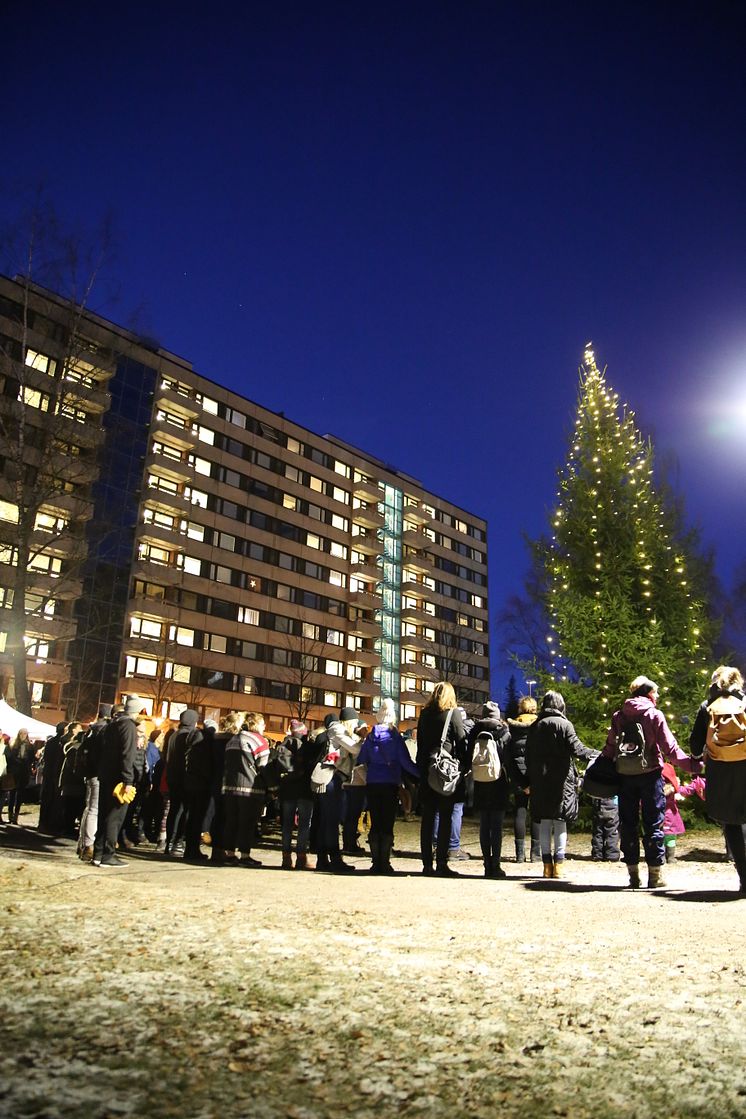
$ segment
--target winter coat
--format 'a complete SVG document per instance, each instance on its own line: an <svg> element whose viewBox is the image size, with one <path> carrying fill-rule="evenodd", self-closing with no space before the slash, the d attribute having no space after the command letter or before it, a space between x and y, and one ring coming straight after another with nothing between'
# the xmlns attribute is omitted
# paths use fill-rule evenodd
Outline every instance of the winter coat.
<svg viewBox="0 0 746 1119"><path fill-rule="evenodd" d="M664 715L648 696L634 696L625 700L621 708L613 713L611 725L603 751L604 756L615 758L617 749L616 742L626 722L639 722L642 726L646 743L654 748L653 768L662 768L666 759L674 762L681 768L689 772L696 773L699 769L699 764L687 755L678 745L668 726Z"/></svg>
<svg viewBox="0 0 746 1119"><path fill-rule="evenodd" d="M506 751L510 736L509 728L499 717L477 719L468 735L468 764L471 768L474 746L479 734L484 731L491 733L496 742L501 765L501 771L499 779L493 782L473 781L473 807L479 811L491 809L504 811L508 800L509 784L506 769Z"/></svg>
<svg viewBox="0 0 746 1119"><path fill-rule="evenodd" d="M279 786L279 798L284 801L313 800L313 795L310 784L310 776L318 760L319 748L314 740L309 739L307 735L297 736L288 734L283 742L281 748L289 752L291 763L291 769L282 779Z"/></svg>
<svg viewBox="0 0 746 1119"><path fill-rule="evenodd" d="M166 755L166 773L168 788L172 791L176 791L186 788L187 768L187 758L203 741L202 732L195 727L188 728L180 727L170 739ZM194 782L191 782L190 791L195 791ZM207 763L208 775L209 782L209 763Z"/></svg>
<svg viewBox="0 0 746 1119"><path fill-rule="evenodd" d="M705 765L705 804L708 815L721 824L746 824L746 760L730 762L707 758ZM700 706L688 743L694 758L701 758L704 753L710 718L708 704L718 697L731 695L743 700L745 694L738 689L721 690L717 688L711 688L707 701Z"/></svg>
<svg viewBox="0 0 746 1119"><path fill-rule="evenodd" d="M403 738L398 729L377 723L363 742L357 761L367 766L367 785L390 785L398 788L402 779L402 770L416 777L420 776L417 767L412 761Z"/></svg>
<svg viewBox="0 0 746 1119"><path fill-rule="evenodd" d="M448 712L440 709L433 704L428 704L422 710L418 719L416 763L420 777L421 788L429 795L430 789L428 781L429 762L439 749ZM453 709L447 737L447 747L455 758L460 762L463 772L466 768L466 758L468 745L462 717L457 709ZM464 782L462 777L455 792L451 797L454 801L464 799Z"/></svg>
<svg viewBox="0 0 746 1119"><path fill-rule="evenodd" d="M269 741L256 731L241 730L230 739L226 745L224 759L224 767L222 791L224 795L253 796L265 797L265 788L255 786L258 770L266 765L269 758Z"/></svg>
<svg viewBox="0 0 746 1119"><path fill-rule="evenodd" d="M328 752L326 760L335 764L345 783L349 783L356 760L360 750L362 741L358 734L348 734L346 727L340 720L333 720L327 729Z"/></svg>
<svg viewBox="0 0 746 1119"><path fill-rule="evenodd" d="M577 777L574 765L574 757L590 760L596 756L596 752L585 747L581 742L571 722L565 715L551 710L539 716L536 722L529 728L526 746L527 775L530 789L530 807L532 820L574 818L577 812Z"/></svg>
<svg viewBox="0 0 746 1119"><path fill-rule="evenodd" d="M31 773L31 766L34 750L30 742L9 745L5 748L6 770L7 776L13 779L15 788L19 790L25 789L29 784Z"/></svg>
<svg viewBox="0 0 746 1119"><path fill-rule="evenodd" d="M515 719L507 719L510 736L505 748L507 776L511 784L515 789L522 790L528 786L526 763L526 742L529 729L537 720L537 714L523 713Z"/></svg>
<svg viewBox="0 0 746 1119"><path fill-rule="evenodd" d="M664 781L664 791L666 806L664 815L663 828L664 835L683 835L686 829L677 804L676 795L680 790L680 783L673 767L669 762L663 765L662 773Z"/></svg>
<svg viewBox="0 0 746 1119"><path fill-rule="evenodd" d="M107 790L111 790L120 782L130 786L134 785L134 765L137 746L137 728L133 719L125 715L120 715L109 722L104 733L98 767L98 775L102 788L102 796Z"/></svg>

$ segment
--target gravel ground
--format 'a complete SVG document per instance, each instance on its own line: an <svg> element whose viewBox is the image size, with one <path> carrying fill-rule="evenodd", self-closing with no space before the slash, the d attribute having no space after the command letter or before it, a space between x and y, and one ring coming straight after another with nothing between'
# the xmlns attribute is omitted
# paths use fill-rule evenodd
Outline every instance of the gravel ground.
<svg viewBox="0 0 746 1119"><path fill-rule="evenodd" d="M746 899L738 898L734 869L721 859L722 841L716 831L686 837L665 890L630 892L623 866L590 862L587 836L572 837L565 881L543 882L540 865L506 863L507 881L484 881L478 859L460 865L460 882L419 876L416 824L397 826L396 877L381 878L359 872L351 877L281 872L279 849L262 850L262 870L193 868L138 849L124 870L98 870L79 863L69 842L43 841L25 814L26 828L0 828L1 989L0 1114L38 1119L183 1116L189 1119L362 1117L570 1116L574 1119L746 1116ZM465 846L478 856L476 826L465 821Z"/></svg>

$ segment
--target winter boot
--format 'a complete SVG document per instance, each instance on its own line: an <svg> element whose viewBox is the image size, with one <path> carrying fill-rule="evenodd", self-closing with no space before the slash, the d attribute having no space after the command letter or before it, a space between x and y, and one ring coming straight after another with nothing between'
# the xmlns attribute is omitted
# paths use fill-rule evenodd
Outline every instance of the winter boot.
<svg viewBox="0 0 746 1119"><path fill-rule="evenodd" d="M564 859L555 859L553 866L553 879L560 879L564 877Z"/></svg>
<svg viewBox="0 0 746 1119"><path fill-rule="evenodd" d="M648 889L657 889L665 886L665 882L663 872L663 868L660 866L649 866L648 871Z"/></svg>
<svg viewBox="0 0 746 1119"><path fill-rule="evenodd" d="M507 875L505 871L501 866L500 860L498 857L497 859L493 859L491 869L491 878L498 880L502 880L507 878Z"/></svg>
<svg viewBox="0 0 746 1119"><path fill-rule="evenodd" d="M530 857L532 862L538 862L542 861L542 856L540 846L539 844L532 841L531 846L531 853Z"/></svg>
<svg viewBox="0 0 746 1119"><path fill-rule="evenodd" d="M308 858L306 852L298 852L296 859L296 870L315 870L314 866L308 862Z"/></svg>
<svg viewBox="0 0 746 1119"><path fill-rule="evenodd" d="M629 885L631 889L639 889L641 884L639 866L638 864L628 864Z"/></svg>
<svg viewBox="0 0 746 1119"><path fill-rule="evenodd" d="M293 868L292 854L291 851L282 851L282 860L281 869L286 870L292 870Z"/></svg>
<svg viewBox="0 0 746 1119"><path fill-rule="evenodd" d="M370 834L368 839L371 857L371 864L370 871L373 875L382 873L381 862L381 837L377 834Z"/></svg>
<svg viewBox="0 0 746 1119"><path fill-rule="evenodd" d="M391 864L390 860L393 848L393 836L379 836L379 855L380 861L379 866L380 868L379 873L386 875L393 875L395 872Z"/></svg>
<svg viewBox="0 0 746 1119"><path fill-rule="evenodd" d="M329 871L330 867L329 855L327 853L319 852L317 857L316 870L318 871L325 872Z"/></svg>
<svg viewBox="0 0 746 1119"><path fill-rule="evenodd" d="M665 844L665 855L666 863L671 863L675 861L676 855L676 843L670 844Z"/></svg>
<svg viewBox="0 0 746 1119"><path fill-rule="evenodd" d="M347 874L356 872L356 867L346 863L343 860L340 853L330 856L329 863L329 868L333 874Z"/></svg>
<svg viewBox="0 0 746 1119"><path fill-rule="evenodd" d="M554 877L554 865L552 857L546 858L543 859L543 878L550 879Z"/></svg>
<svg viewBox="0 0 746 1119"><path fill-rule="evenodd" d="M525 850L525 843L516 841L515 846L515 859L516 863L522 863L526 861Z"/></svg>

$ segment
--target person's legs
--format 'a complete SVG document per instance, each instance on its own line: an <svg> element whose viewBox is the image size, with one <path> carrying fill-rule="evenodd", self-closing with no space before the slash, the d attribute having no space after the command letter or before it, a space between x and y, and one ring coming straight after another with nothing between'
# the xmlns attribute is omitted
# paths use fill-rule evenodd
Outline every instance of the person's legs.
<svg viewBox="0 0 746 1119"><path fill-rule="evenodd" d="M592 798L592 823L591 846L591 858L596 861L600 861L603 859L604 847L604 822L602 806L602 801L596 798Z"/></svg>
<svg viewBox="0 0 746 1119"><path fill-rule="evenodd" d="M524 794L516 794L515 799L514 830L514 837L516 857L516 862L525 862L525 847L527 816L527 802Z"/></svg>
<svg viewBox="0 0 746 1119"><path fill-rule="evenodd" d="M460 849L464 807L464 801L453 802L451 817L449 840L448 847L450 851L456 851Z"/></svg>
<svg viewBox="0 0 746 1119"><path fill-rule="evenodd" d="M307 854L309 847L310 831L314 805L312 799L300 799L297 803L298 834L297 835L297 854Z"/></svg>
<svg viewBox="0 0 746 1119"><path fill-rule="evenodd" d="M492 877L501 878L507 877L501 867L501 855L504 813L501 809L491 809L490 816L491 850L492 852Z"/></svg>
<svg viewBox="0 0 746 1119"><path fill-rule="evenodd" d="M551 848L552 834L552 819L542 819L539 823L539 834L541 854L544 868L543 873L543 877L548 878L553 877L553 861Z"/></svg>
<svg viewBox="0 0 746 1119"><path fill-rule="evenodd" d="M723 828L726 840L739 876L741 894L746 892L746 826L738 824L726 824Z"/></svg>
<svg viewBox="0 0 746 1119"><path fill-rule="evenodd" d="M448 869L448 853L451 834L451 821L455 803L451 798L435 794L440 819L436 849L436 864L438 873L442 876L451 876L457 873Z"/></svg>
<svg viewBox="0 0 746 1119"><path fill-rule="evenodd" d="M554 839L554 863L563 862L565 858L568 832L566 820L554 820L552 823Z"/></svg>
<svg viewBox="0 0 746 1119"><path fill-rule="evenodd" d="M640 849L639 832L640 791L637 778L625 776L620 780L619 803L619 815L620 841L624 861L627 865L630 879L630 885L634 888L639 887L639 868Z"/></svg>
<svg viewBox="0 0 746 1119"><path fill-rule="evenodd" d="M433 834L437 805L434 792L429 787L422 785L420 792L421 820L420 837L421 858L424 873L432 872L433 866Z"/></svg>
<svg viewBox="0 0 746 1119"><path fill-rule="evenodd" d="M492 850L491 841L490 812L490 808L480 808L480 830L479 834L480 844L483 860L485 877L490 877L492 869Z"/></svg>
<svg viewBox="0 0 746 1119"><path fill-rule="evenodd" d="M643 839L646 861L650 867L661 867L665 860L663 825L665 813L665 797L663 789L662 773L644 774L640 781L640 792L643 833Z"/></svg>
<svg viewBox="0 0 746 1119"><path fill-rule="evenodd" d="M292 850L292 840L295 821L296 809L296 803L295 799L286 798L280 801L281 807L282 849L284 861L285 855L289 855Z"/></svg>

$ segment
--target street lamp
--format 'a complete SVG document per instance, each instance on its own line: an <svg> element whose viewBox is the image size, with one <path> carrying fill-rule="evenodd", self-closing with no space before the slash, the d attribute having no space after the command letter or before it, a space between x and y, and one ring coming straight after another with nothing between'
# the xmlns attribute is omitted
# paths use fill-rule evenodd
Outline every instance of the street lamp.
<svg viewBox="0 0 746 1119"><path fill-rule="evenodd" d="M533 697L532 696L532 688L536 685L537 681L534 679L526 679L526 683L529 689L529 698Z"/></svg>

